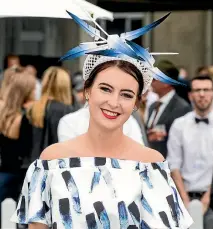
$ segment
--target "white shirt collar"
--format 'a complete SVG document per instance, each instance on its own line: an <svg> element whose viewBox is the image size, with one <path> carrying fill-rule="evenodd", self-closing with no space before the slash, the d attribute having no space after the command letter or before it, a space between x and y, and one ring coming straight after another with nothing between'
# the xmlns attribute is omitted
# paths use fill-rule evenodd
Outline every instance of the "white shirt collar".
<svg viewBox="0 0 213 229"><path fill-rule="evenodd" d="M158 100L164 104L168 104L172 98L175 94L175 90L174 89L172 90Z"/></svg>

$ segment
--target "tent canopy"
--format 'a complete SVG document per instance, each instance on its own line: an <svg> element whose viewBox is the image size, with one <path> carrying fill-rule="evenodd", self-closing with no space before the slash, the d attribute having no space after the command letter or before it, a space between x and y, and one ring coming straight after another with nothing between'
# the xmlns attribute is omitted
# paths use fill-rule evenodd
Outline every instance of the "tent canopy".
<svg viewBox="0 0 213 229"><path fill-rule="evenodd" d="M84 0L7 0L1 5L0 10L0 17L33 17L56 18L70 18L66 11L67 10L75 14L82 19L86 20L90 20L86 13L83 11L85 10L91 14L94 19L100 18L109 20L113 21L113 13L103 9L99 7Z"/></svg>

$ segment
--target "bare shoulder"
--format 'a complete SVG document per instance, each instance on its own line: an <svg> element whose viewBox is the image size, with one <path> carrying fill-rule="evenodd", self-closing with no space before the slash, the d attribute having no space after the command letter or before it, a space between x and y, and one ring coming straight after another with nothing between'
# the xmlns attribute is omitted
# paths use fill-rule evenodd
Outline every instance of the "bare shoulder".
<svg viewBox="0 0 213 229"><path fill-rule="evenodd" d="M143 147L141 155L144 155L141 157L144 157L145 162L163 162L165 159L160 152L157 151L153 149L147 147Z"/></svg>
<svg viewBox="0 0 213 229"><path fill-rule="evenodd" d="M79 136L75 138L70 140L59 143L58 143L51 145L45 149L43 151L40 156L40 159L45 160L52 160L56 159L65 158L76 157L78 154L78 139L82 137Z"/></svg>
<svg viewBox="0 0 213 229"><path fill-rule="evenodd" d="M163 162L165 159L160 152L157 151L148 147L146 147L136 142L133 142L132 144L131 151L132 155L136 155L134 156L134 160L136 160L147 163L152 162Z"/></svg>

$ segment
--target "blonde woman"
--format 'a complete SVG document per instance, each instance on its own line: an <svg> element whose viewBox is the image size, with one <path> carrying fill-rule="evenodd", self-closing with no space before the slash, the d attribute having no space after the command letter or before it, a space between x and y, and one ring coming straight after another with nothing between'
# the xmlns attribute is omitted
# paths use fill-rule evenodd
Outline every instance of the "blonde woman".
<svg viewBox="0 0 213 229"><path fill-rule="evenodd" d="M7 69L6 69L3 74L3 78L0 89L0 101L4 100L3 99L3 97L6 93L6 91L8 87L13 79L15 75L14 73L20 73L24 70L22 68L18 67L12 67Z"/></svg>
<svg viewBox="0 0 213 229"><path fill-rule="evenodd" d="M1 159L0 174L0 204L7 196L11 196L15 198L18 193L18 186L20 183L20 177L22 162L23 157L29 153L31 149L31 128L27 118L24 112L25 109L29 107L34 99L35 82L35 78L32 76L22 72L20 73L14 73L11 76L13 79L7 87L7 90L4 91L4 101L1 102L0 107L0 155Z"/></svg>
<svg viewBox="0 0 213 229"><path fill-rule="evenodd" d="M43 150L43 148L51 144L58 142L57 129L60 118L69 113L75 110L75 109L72 105L71 84L71 80L69 74L63 69L59 67L53 67L48 68L44 73L42 81L42 92L41 99L35 103L29 113L30 118L33 125L39 129L43 129L42 138L40 141L40 146L39 153L40 155L40 150ZM34 152L36 149L34 148Z"/></svg>

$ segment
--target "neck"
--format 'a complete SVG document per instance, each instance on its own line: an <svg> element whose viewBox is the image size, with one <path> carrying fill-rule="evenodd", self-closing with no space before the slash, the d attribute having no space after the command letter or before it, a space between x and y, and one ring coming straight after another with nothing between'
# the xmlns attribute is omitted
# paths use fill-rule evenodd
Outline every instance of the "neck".
<svg viewBox="0 0 213 229"><path fill-rule="evenodd" d="M168 88L164 90L163 89L162 93L157 94L159 95L159 98L161 98L173 90L173 88Z"/></svg>
<svg viewBox="0 0 213 229"><path fill-rule="evenodd" d="M207 116L210 112L211 109L205 110L206 111L201 111L197 109L195 109L195 113L199 116L203 118Z"/></svg>
<svg viewBox="0 0 213 229"><path fill-rule="evenodd" d="M90 123L87 134L86 133L89 148L95 153L99 154L100 153L107 157L116 157L116 154L120 154L121 152L124 148L125 136L124 136L122 128L114 130L115 131L108 130L108 131L97 127L95 124L90 122Z"/></svg>

